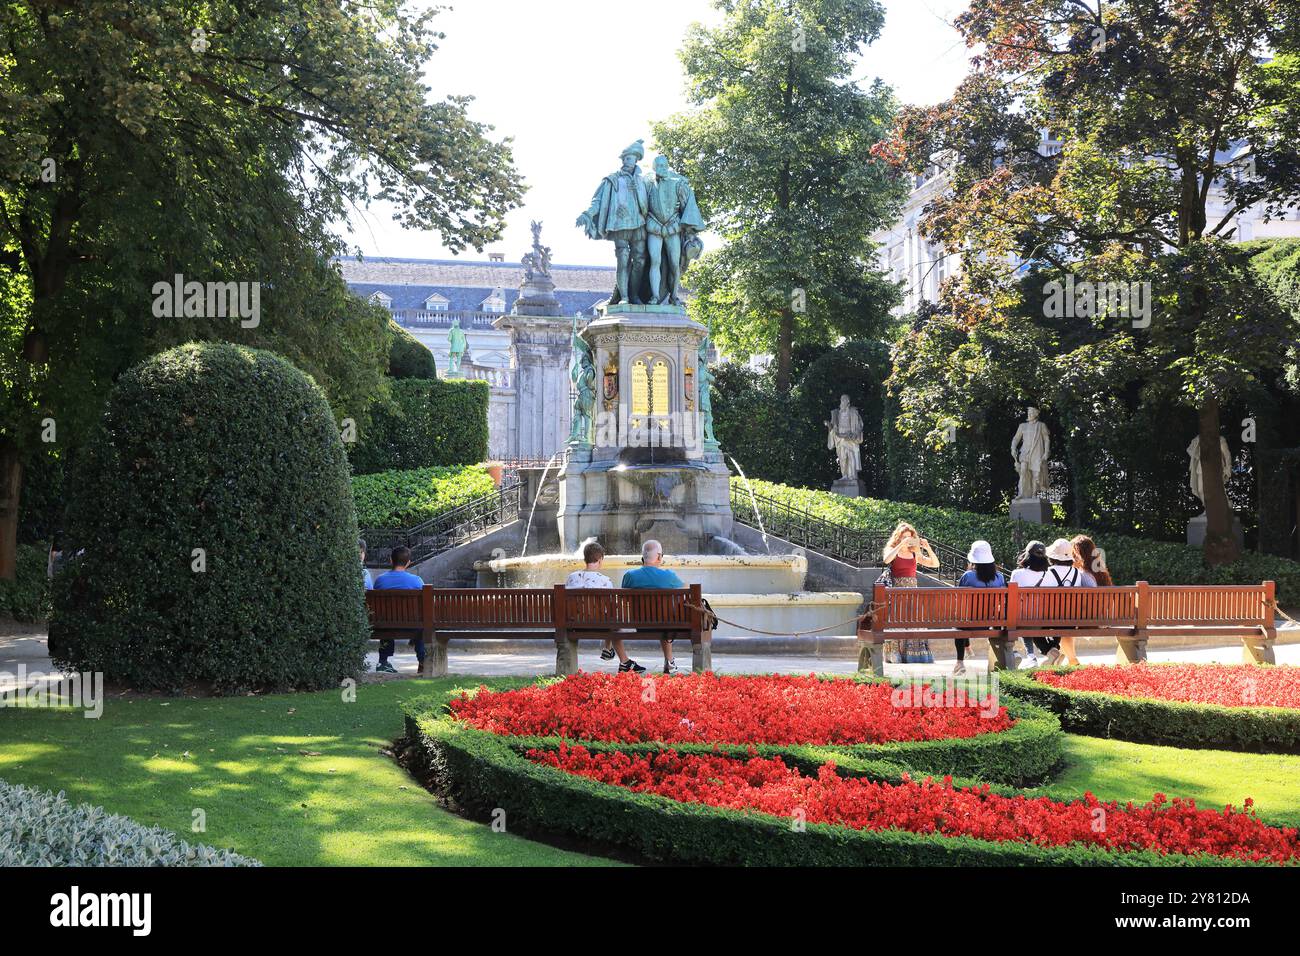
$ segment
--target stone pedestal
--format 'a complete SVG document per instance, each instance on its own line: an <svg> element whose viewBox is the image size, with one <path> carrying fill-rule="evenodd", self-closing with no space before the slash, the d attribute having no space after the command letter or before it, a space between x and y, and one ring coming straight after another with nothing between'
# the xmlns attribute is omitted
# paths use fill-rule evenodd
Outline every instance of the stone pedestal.
<svg viewBox="0 0 1300 956"><path fill-rule="evenodd" d="M719 450L704 441L698 406L698 351L707 331L676 306L612 305L580 333L592 349L598 382L593 446L572 445L560 482L558 517L563 551L572 552L587 538L597 538L609 553L638 553L644 539L658 539L669 554L704 554L714 536L729 537L732 526L728 469Z"/></svg>
<svg viewBox="0 0 1300 956"><path fill-rule="evenodd" d="M1010 518L1014 521L1024 521L1039 524L1051 524L1053 513L1051 504L1046 499L1034 497L1036 498L1017 498L1012 501L1010 509Z"/></svg>
<svg viewBox="0 0 1300 956"><path fill-rule="evenodd" d="M1208 519L1207 514L1203 513L1187 521L1187 544L1196 547L1203 547L1206 535ZM1233 533L1239 547L1244 546L1244 533L1240 520L1234 515L1232 521Z"/></svg>
<svg viewBox="0 0 1300 956"><path fill-rule="evenodd" d="M862 497L864 494L864 486L860 479L844 478L839 478L832 484L831 489L832 493L852 498Z"/></svg>
<svg viewBox="0 0 1300 956"><path fill-rule="evenodd" d="M494 327L510 332L516 364L514 375L515 398L513 419L509 427L508 454L503 457L546 461L562 449L568 437L571 419L570 384L569 380L571 320L559 315L559 302L553 305L554 316L513 313L494 320ZM535 305L523 308L541 308Z"/></svg>

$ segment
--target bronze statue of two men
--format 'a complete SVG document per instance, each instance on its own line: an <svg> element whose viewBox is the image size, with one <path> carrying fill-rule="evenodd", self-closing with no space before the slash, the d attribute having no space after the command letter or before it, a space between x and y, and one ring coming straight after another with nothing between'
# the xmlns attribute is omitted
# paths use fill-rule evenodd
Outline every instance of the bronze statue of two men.
<svg viewBox="0 0 1300 956"><path fill-rule="evenodd" d="M680 281L689 263L701 253L703 245L697 234L705 228L693 191L686 179L670 169L667 158L661 155L654 160L652 174L643 175L638 164L644 157L643 140L638 140L622 152L622 167L602 180L593 197L591 205L577 220L589 238L611 240L615 245L617 264L616 287L609 304L682 305Z"/></svg>

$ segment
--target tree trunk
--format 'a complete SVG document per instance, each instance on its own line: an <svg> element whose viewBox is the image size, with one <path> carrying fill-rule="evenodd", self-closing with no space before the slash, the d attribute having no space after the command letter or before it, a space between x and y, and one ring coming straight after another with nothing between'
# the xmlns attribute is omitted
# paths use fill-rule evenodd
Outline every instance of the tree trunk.
<svg viewBox="0 0 1300 956"><path fill-rule="evenodd" d="M792 366L792 349L794 325L794 314L791 308L787 306L782 310L779 322L777 346L777 365L776 388L779 395L783 397L788 396L791 390Z"/></svg>
<svg viewBox="0 0 1300 956"><path fill-rule="evenodd" d="M1206 564L1212 566L1231 562L1239 556L1240 550L1233 532L1232 517L1225 489L1227 474L1220 481L1213 478L1222 472L1222 461L1220 449L1220 409L1217 400L1208 399L1198 411L1202 483L1207 521L1204 554Z"/></svg>
<svg viewBox="0 0 1300 956"><path fill-rule="evenodd" d="M18 521L23 469L19 449L12 440L6 439L0 444L0 580L14 580L16 576Z"/></svg>

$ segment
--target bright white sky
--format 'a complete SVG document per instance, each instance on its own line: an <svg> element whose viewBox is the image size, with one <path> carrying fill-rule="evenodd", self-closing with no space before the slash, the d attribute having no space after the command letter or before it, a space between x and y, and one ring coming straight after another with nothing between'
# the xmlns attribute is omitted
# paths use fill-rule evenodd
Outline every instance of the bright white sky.
<svg viewBox="0 0 1300 956"><path fill-rule="evenodd" d="M619 150L639 137L647 140L647 161L653 156L649 123L685 108L684 77L676 52L690 22L717 22L709 0L656 0L654 4L622 3L617 0L450 0L455 7L435 18L446 39L430 61L426 77L435 95L472 94L471 117L495 127L494 138L513 137L515 162L529 187L522 207L510 214L504 238L479 254L471 250L465 257L483 260L488 252L500 252L513 262L531 247L530 219L544 223L543 241L552 248L554 262L568 264L613 263L610 245L589 240L573 224L602 177L617 167ZM881 38L865 51L855 79L883 78L903 103L931 104L947 98L966 71L966 48L950 22L966 5L965 0L884 0L887 21ZM376 204L349 220L349 244L369 256L444 258L449 255L436 233L401 229L384 206ZM639 48L635 60L622 62L612 36L623 42L635 36Z"/></svg>

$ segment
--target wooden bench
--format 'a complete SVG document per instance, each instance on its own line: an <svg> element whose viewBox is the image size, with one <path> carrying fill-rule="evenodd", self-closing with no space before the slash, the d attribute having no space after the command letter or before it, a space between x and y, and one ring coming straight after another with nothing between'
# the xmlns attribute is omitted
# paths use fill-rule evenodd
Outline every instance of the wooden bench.
<svg viewBox="0 0 1300 956"><path fill-rule="evenodd" d="M426 584L422 590L372 590L365 593L374 639L423 637L426 645L424 676L437 677L447 674L447 643L452 639L541 639L555 642L557 676L576 672L578 641L617 636L657 639L660 635L691 640L692 666L696 672L711 669L711 632L703 628L701 587L697 583L684 589L567 589L560 584L552 588L438 589Z"/></svg>
<svg viewBox="0 0 1300 956"><path fill-rule="evenodd" d="M875 587L872 608L859 625L859 669L883 674L883 648L886 640L988 638L990 667L997 669L1013 667L1011 648L1022 638L1062 635L1115 637L1117 641L1117 663L1134 663L1145 660L1148 639L1166 635L1236 637L1242 641L1244 660L1256 663L1275 663L1273 645L1276 640L1274 582L1245 586L1153 586L1143 581L1133 586L1093 588L1023 588L1011 583L1004 589L962 588L901 588Z"/></svg>

